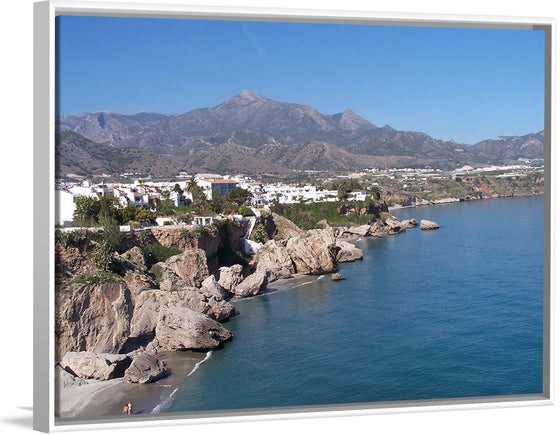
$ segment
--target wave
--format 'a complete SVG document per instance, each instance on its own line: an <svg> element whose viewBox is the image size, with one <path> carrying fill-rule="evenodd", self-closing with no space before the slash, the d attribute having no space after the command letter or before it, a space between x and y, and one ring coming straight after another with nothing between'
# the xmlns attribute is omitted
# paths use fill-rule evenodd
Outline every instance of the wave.
<svg viewBox="0 0 560 435"><path fill-rule="evenodd" d="M177 387L170 395L170 396L155 407L151 412L151 414L156 414L161 412L168 408L172 401L174 394L178 391L179 387Z"/></svg>
<svg viewBox="0 0 560 435"><path fill-rule="evenodd" d="M210 358L212 354L212 350L208 351L204 359L196 363L194 367L189 374L186 375L186 377L188 377L192 375L200 366L200 365L206 361Z"/></svg>
<svg viewBox="0 0 560 435"><path fill-rule="evenodd" d="M174 394L178 391L179 387L176 387L171 394L151 411L151 414L155 414L160 413L168 409L172 402ZM206 353L206 355L204 359L196 363L192 370L184 377L187 378L197 371L201 364L208 360L212 354L211 350ZM167 386L172 386L170 385L164 385Z"/></svg>

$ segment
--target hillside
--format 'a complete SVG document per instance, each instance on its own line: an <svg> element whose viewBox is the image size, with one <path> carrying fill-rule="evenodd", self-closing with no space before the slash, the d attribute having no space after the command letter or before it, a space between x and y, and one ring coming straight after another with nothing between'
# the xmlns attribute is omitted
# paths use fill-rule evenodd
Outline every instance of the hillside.
<svg viewBox="0 0 560 435"><path fill-rule="evenodd" d="M468 164L497 164L514 162L520 159L544 159L544 132L534 133L523 136L501 137L469 145L435 139L422 132L398 131L387 125L378 127L348 109L333 115L324 115L310 106L276 101L246 90L215 107L198 109L179 115L165 115L150 113L125 115L109 112L86 113L58 117L57 127L59 131L70 130L97 143L122 151L103 151L84 156L93 146L82 147L75 159L70 153L62 164L68 170L81 164L93 171L103 170L112 172L132 165L141 172L149 170L159 172L184 170L192 172L204 171L258 173L285 173L295 170L317 170L346 171L381 166L429 166L448 169ZM103 163L104 155L117 160ZM149 159L139 151L151 152ZM137 149L127 153L124 149ZM153 166L150 159L156 162Z"/></svg>
<svg viewBox="0 0 560 435"><path fill-rule="evenodd" d="M70 176L87 177L102 176L113 176L125 173L132 173L149 174L157 176L166 176L170 174L177 174L184 168L184 160L176 157L156 154L148 151L131 148L114 148L96 143L68 130L57 134L55 139L56 177L60 178Z"/></svg>

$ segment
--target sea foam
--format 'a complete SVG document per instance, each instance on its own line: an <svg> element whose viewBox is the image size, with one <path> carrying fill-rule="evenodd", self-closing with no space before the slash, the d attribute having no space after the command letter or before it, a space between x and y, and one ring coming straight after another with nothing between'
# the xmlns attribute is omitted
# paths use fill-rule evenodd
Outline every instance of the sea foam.
<svg viewBox="0 0 560 435"><path fill-rule="evenodd" d="M153 414L160 413L166 410L171 404L174 396L180 387L176 387L173 391L169 396L169 397L164 400L154 408L151 412ZM192 370L187 374L185 378L187 378L197 371L201 364L208 360L212 354L211 350L206 353L206 355L204 359L196 363ZM170 386L169 384L165 386Z"/></svg>

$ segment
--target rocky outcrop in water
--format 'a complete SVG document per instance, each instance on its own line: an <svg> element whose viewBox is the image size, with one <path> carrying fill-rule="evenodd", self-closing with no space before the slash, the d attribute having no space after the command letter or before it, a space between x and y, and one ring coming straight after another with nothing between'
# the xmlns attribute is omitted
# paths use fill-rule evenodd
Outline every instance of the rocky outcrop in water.
<svg viewBox="0 0 560 435"><path fill-rule="evenodd" d="M420 227L421 230L434 230L440 228L440 225L434 222L427 220L421 220Z"/></svg>
<svg viewBox="0 0 560 435"><path fill-rule="evenodd" d="M281 272L282 277L286 277L286 271L292 274L298 273L305 274L322 274L336 271L337 263L357 260L363 258L363 252L348 242L336 240L335 231L330 226L323 229L311 230L286 240L267 242L257 253L255 261L259 270L261 264L276 264ZM272 271L273 267L267 266Z"/></svg>
<svg viewBox="0 0 560 435"><path fill-rule="evenodd" d="M156 338L163 349L170 350L203 350L214 349L226 341L232 338L232 334L219 323L202 314L193 311L187 308L181 308L176 307L164 309L160 314L156 329Z"/></svg>
<svg viewBox="0 0 560 435"><path fill-rule="evenodd" d="M414 219L410 219L401 221L402 228L408 229L411 229L416 227L417 225L418 227L418 222Z"/></svg>
<svg viewBox="0 0 560 435"><path fill-rule="evenodd" d="M239 298L243 298L251 296L254 296L260 292L264 291L267 287L268 281L266 273L262 271L258 271L248 276L238 285L234 288L233 292L233 296Z"/></svg>
<svg viewBox="0 0 560 435"><path fill-rule="evenodd" d="M345 229L344 232L346 237L351 237L355 236L360 237L366 237L371 235L371 225L365 224L363 225L357 226L353 226Z"/></svg>
<svg viewBox="0 0 560 435"><path fill-rule="evenodd" d="M363 251L352 244L345 241L338 241L336 245L340 248L336 254L336 259L337 263L351 262L363 259Z"/></svg>

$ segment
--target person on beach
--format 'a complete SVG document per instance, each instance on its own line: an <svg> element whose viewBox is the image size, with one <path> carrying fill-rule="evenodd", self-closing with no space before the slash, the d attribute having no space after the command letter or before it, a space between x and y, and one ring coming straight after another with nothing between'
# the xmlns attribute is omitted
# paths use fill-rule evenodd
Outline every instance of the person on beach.
<svg viewBox="0 0 560 435"><path fill-rule="evenodd" d="M128 413L129 415L133 414L132 407L131 403L129 402L127 406L128 408Z"/></svg>
<svg viewBox="0 0 560 435"><path fill-rule="evenodd" d="M123 408L122 414L124 415L129 413L128 410L129 409L127 404L125 404L125 406Z"/></svg>

